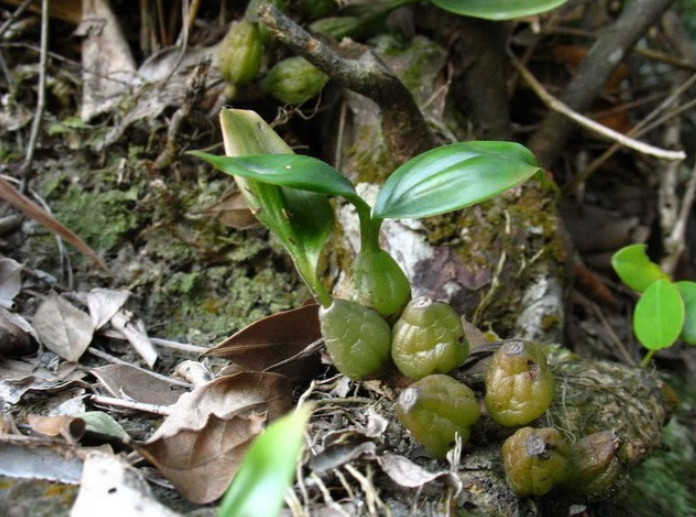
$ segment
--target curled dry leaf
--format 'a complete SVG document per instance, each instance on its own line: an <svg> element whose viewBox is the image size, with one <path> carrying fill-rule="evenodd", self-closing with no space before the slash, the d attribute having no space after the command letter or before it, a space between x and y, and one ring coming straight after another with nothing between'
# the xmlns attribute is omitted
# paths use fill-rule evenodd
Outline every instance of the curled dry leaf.
<svg viewBox="0 0 696 517"><path fill-rule="evenodd" d="M391 479L402 487L413 488L420 488L426 484L438 479L448 480L456 486L462 484L455 475L449 471L430 472L403 456L394 454L387 453L378 457L377 461L381 468Z"/></svg>
<svg viewBox="0 0 696 517"><path fill-rule="evenodd" d="M91 342L94 330L93 322L89 315L75 307L66 300L55 293L51 293L39 306L33 319L33 325L45 346L59 356L72 361L78 361Z"/></svg>
<svg viewBox="0 0 696 517"><path fill-rule="evenodd" d="M110 320L114 329L122 333L133 347L143 359L147 365L151 368L153 367L158 358L158 354L147 333L141 320L133 320L131 312L120 310Z"/></svg>
<svg viewBox="0 0 696 517"><path fill-rule="evenodd" d="M3 257L0 260L0 306L10 310L13 306L15 297L21 290L21 270L22 266L14 260Z"/></svg>
<svg viewBox="0 0 696 517"><path fill-rule="evenodd" d="M256 371L272 371L286 375L298 382L311 378L318 372L321 366L317 347L312 347L321 337L318 318L318 306L314 302L298 308L277 313L258 320L226 339L211 349L205 354L230 360L247 370Z"/></svg>
<svg viewBox="0 0 696 517"><path fill-rule="evenodd" d="M87 296L87 305L94 324L95 329L99 329L109 321L123 306L129 297L131 292L125 291L100 288L95 288L90 291Z"/></svg>
<svg viewBox="0 0 696 517"><path fill-rule="evenodd" d="M89 370L112 396L149 404L162 405L170 405L175 403L184 391L180 387L168 382L160 377L156 377L141 369L128 365L114 364L116 365L107 365Z"/></svg>
<svg viewBox="0 0 696 517"><path fill-rule="evenodd" d="M260 226L258 219L254 216L241 192L235 189L226 191L222 196L220 200L212 206L197 213L200 213L217 218L220 222L226 226L237 229L247 229Z"/></svg>
<svg viewBox="0 0 696 517"><path fill-rule="evenodd" d="M66 439L69 443L73 443L78 440L84 435L86 428L86 423L82 418L64 415L51 416L37 415L28 415L27 421L34 432L47 436L54 437L61 436Z"/></svg>
<svg viewBox="0 0 696 517"><path fill-rule="evenodd" d="M38 340L38 336L33 328L24 318L1 307L0 308L0 357L5 357L12 356L17 357L31 354L36 351Z"/></svg>
<svg viewBox="0 0 696 517"><path fill-rule="evenodd" d="M243 372L237 374L218 378L181 396L176 404L172 406L170 415L147 442L136 445L137 450L157 467L164 476L171 481L183 496L192 501L201 504L213 501L221 496L234 476L244 453L249 444L261 431L265 422L276 418L291 408L291 384L287 377L273 373Z"/></svg>

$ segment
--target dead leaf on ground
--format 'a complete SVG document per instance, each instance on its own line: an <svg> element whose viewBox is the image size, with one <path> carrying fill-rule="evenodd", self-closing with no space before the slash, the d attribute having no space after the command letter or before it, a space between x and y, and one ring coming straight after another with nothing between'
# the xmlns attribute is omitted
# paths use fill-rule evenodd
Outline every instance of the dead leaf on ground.
<svg viewBox="0 0 696 517"><path fill-rule="evenodd" d="M82 474L80 491L71 511L71 517L92 517L108 504L108 515L117 515L139 517L181 517L178 513L172 511L152 497L148 486L141 472L131 466L123 459L115 455L100 453L92 453L85 458Z"/></svg>
<svg viewBox="0 0 696 517"><path fill-rule="evenodd" d="M237 471L244 455L252 440L261 432L266 421L266 414L253 413L248 415L244 414L222 419L211 413L201 430L183 430L170 438L160 438L137 447L138 451L156 466L161 473L174 485L182 496L196 504L206 504L214 501L223 495Z"/></svg>
<svg viewBox="0 0 696 517"><path fill-rule="evenodd" d="M65 362L60 365L57 372L51 371L44 367L40 358L35 357L28 359L20 360L0 359L0 401L4 401L10 404L15 404L28 392L58 393L76 387L89 388L90 386L81 380L86 374L77 363Z"/></svg>
<svg viewBox="0 0 696 517"><path fill-rule="evenodd" d="M74 443L84 435L86 427L85 421L78 417L62 415L53 416L35 415L27 415L27 421L33 432L41 434L45 436L54 437L62 436L69 443Z"/></svg>
<svg viewBox="0 0 696 517"><path fill-rule="evenodd" d="M310 345L318 341L321 337L318 318L318 304L310 303L298 308L273 314L254 322L210 349L206 355L228 359L245 369L253 371L274 371L289 376L296 382L301 382L314 377L321 367L318 349L311 349Z"/></svg>
<svg viewBox="0 0 696 517"><path fill-rule="evenodd" d="M292 407L290 382L287 377L273 373L243 372L237 374L216 379L181 396L176 404L171 407L171 413L147 442L135 445L137 450L157 467L163 475L173 483L184 497L196 503L208 503L220 497L235 474L244 452L251 441L261 430L265 422L272 420L286 412Z"/></svg>
<svg viewBox="0 0 696 517"><path fill-rule="evenodd" d="M185 391L177 386L138 368L128 365L114 364L116 365L107 365L89 370L112 396L143 403L168 406L175 403Z"/></svg>
<svg viewBox="0 0 696 517"><path fill-rule="evenodd" d="M55 481L73 484L79 483L82 470L82 460L75 455L76 449L70 445L52 438L19 436L6 436L0 435L0 475L14 478Z"/></svg>
<svg viewBox="0 0 696 517"><path fill-rule="evenodd" d="M21 280L21 273L22 265L14 260L4 257L0 258L0 307L8 309L12 309L14 304L14 299L21 290L22 285Z"/></svg>
<svg viewBox="0 0 696 517"><path fill-rule="evenodd" d="M97 115L111 111L129 90L135 79L135 62L128 43L119 24L118 20L105 0L84 0L83 4L82 21L74 33L84 37L82 49L83 89L81 115L82 120L88 121Z"/></svg>
<svg viewBox="0 0 696 517"><path fill-rule="evenodd" d="M51 293L39 306L33 319L33 325L40 337L43 344L49 349L61 357L73 361L78 361L91 343L94 330L94 325L89 315L75 307L66 300L55 293Z"/></svg>
<svg viewBox="0 0 696 517"><path fill-rule="evenodd" d="M402 487L411 488L420 488L424 485L438 479L449 480L454 486L461 485L461 481L450 471L430 472L403 456L389 453L385 454L377 458L377 462L385 473L395 482Z"/></svg>
<svg viewBox="0 0 696 517"><path fill-rule="evenodd" d="M93 321L95 329L99 329L107 323L125 304L131 293L127 291L99 288L95 288L88 293L86 303Z"/></svg>
<svg viewBox="0 0 696 517"><path fill-rule="evenodd" d="M149 367L152 368L158 359L158 353L147 334L144 324L141 320L134 320L131 313L128 311L120 310L112 317L110 321L113 328L123 334Z"/></svg>
<svg viewBox="0 0 696 517"><path fill-rule="evenodd" d="M36 351L39 340L38 336L34 329L24 318L1 307L0 308L0 357L19 357L29 355Z"/></svg>
<svg viewBox="0 0 696 517"><path fill-rule="evenodd" d="M226 191L218 202L211 207L201 210L195 213L208 215L215 218L225 225L235 229L247 229L260 226L258 219L254 216L241 192L235 189Z"/></svg>

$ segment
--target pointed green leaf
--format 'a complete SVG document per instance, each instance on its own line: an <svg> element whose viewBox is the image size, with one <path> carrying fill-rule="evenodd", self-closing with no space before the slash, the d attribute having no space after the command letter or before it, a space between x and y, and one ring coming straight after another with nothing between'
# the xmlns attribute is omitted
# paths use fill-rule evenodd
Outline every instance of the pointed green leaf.
<svg viewBox="0 0 696 517"><path fill-rule="evenodd" d="M432 0L433 4L443 9L459 15L468 16L492 20L506 20L534 15L548 11L563 4L568 0Z"/></svg>
<svg viewBox="0 0 696 517"><path fill-rule="evenodd" d="M633 325L635 334L642 345L651 350L656 350L670 346L676 341L680 334L684 323L684 305L679 291L673 283L665 280L656 280L642 294L635 307Z"/></svg>
<svg viewBox="0 0 696 517"><path fill-rule="evenodd" d="M675 283L675 285L679 291L683 300L685 309L685 319L680 338L686 343L690 345L696 345L696 283L691 281L681 281Z"/></svg>
<svg viewBox="0 0 696 517"><path fill-rule="evenodd" d="M192 150L191 154L207 161L221 171L234 176L241 176L274 185L283 186L334 196L353 197L357 195L352 183L339 171L319 159L308 156L292 154L275 154L247 155L239 157L219 156Z"/></svg>
<svg viewBox="0 0 696 517"><path fill-rule="evenodd" d="M659 266L650 260L646 253L646 245L642 244L636 244L624 247L615 253L612 257L611 262L613 268L623 283L630 288L639 292L643 292L654 282L658 280L670 280L668 275L663 272Z"/></svg>
<svg viewBox="0 0 696 517"><path fill-rule="evenodd" d="M306 405L276 420L260 435L251 444L230 487L224 497L218 512L219 517L236 517L277 516L282 508L285 492L292 482L302 447L304 432L311 413L311 407Z"/></svg>
<svg viewBox="0 0 696 517"><path fill-rule="evenodd" d="M522 145L510 142L479 141L451 144L428 151L408 161L391 174L380 191L373 212L374 219L395 218L417 218L438 215L486 200L526 180L540 169L533 154Z"/></svg>
<svg viewBox="0 0 696 517"><path fill-rule="evenodd" d="M290 254L300 275L322 304L329 304L331 300L329 293L318 278L316 273L319 255L333 228L333 212L326 196L318 193L300 191L232 173L250 208L257 218L273 232L285 246ZM223 109L220 114L221 124L226 154L232 157L265 154L292 154L292 150L258 114L252 111L232 109ZM210 155L196 154L208 160Z"/></svg>

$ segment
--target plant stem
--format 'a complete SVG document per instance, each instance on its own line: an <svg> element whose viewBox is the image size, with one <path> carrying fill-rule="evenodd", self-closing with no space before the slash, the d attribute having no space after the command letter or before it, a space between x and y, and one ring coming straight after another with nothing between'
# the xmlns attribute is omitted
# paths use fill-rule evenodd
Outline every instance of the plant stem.
<svg viewBox="0 0 696 517"><path fill-rule="evenodd" d="M646 368L650 363L652 359L656 352L656 350L649 350L647 354L645 355L640 364L641 369L642 368Z"/></svg>
<svg viewBox="0 0 696 517"><path fill-rule="evenodd" d="M371 208L361 198L357 197L354 199L349 200L356 208L360 224L361 252L376 252L380 249L379 242L379 232L381 224L381 220L371 218Z"/></svg>

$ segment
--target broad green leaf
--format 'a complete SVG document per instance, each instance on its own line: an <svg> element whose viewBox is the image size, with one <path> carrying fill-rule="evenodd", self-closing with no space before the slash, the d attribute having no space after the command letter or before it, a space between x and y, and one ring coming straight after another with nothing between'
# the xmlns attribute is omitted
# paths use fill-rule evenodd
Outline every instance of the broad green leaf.
<svg viewBox="0 0 696 517"><path fill-rule="evenodd" d="M659 266L650 260L645 251L647 246L643 244L636 244L624 247L618 251L613 255L611 260L612 266L623 283L630 288L639 292L643 292L654 282L658 280L670 280L668 275L663 272Z"/></svg>
<svg viewBox="0 0 696 517"><path fill-rule="evenodd" d="M380 191L373 209L374 219L395 218L417 218L438 215L486 200L526 180L540 169L533 154L522 145L510 142L478 141L451 144L428 151L408 161L391 174Z"/></svg>
<svg viewBox="0 0 696 517"><path fill-rule="evenodd" d="M674 283L681 295L684 304L685 312L685 319L680 338L686 343L690 345L696 345L696 283L691 281L681 281Z"/></svg>
<svg viewBox="0 0 696 517"><path fill-rule="evenodd" d="M311 413L311 407L306 405L276 420L260 435L251 444L230 487L224 497L218 513L219 517L254 517L259 516L270 517L277 516L282 508L285 492L292 482L302 447L304 432Z"/></svg>
<svg viewBox="0 0 696 517"><path fill-rule="evenodd" d="M443 9L459 15L474 17L492 20L506 20L534 15L548 11L563 4L568 0L432 0L433 4Z"/></svg>
<svg viewBox="0 0 696 517"><path fill-rule="evenodd" d="M333 212L326 195L296 190L238 175L233 175L255 216L274 233L285 246L292 257L298 271L306 283L323 304L330 304L330 296L317 276L316 271L320 253L333 228ZM221 124L226 154L232 157L265 154L292 154L292 150L268 124L255 112L246 110L224 109L220 113Z"/></svg>
<svg viewBox="0 0 696 517"><path fill-rule="evenodd" d="M238 157L213 155L193 150L190 154L204 159L223 172L235 176L239 176L274 185L282 186L334 196L341 196L349 198L357 196L356 192L351 182L339 171L319 159L308 156L292 154L275 154L249 155Z"/></svg>
<svg viewBox="0 0 696 517"><path fill-rule="evenodd" d="M642 294L635 307L633 325L635 334L642 345L647 349L656 350L670 346L676 341L680 334L684 323L684 304L679 291L674 284L666 280L656 280Z"/></svg>

